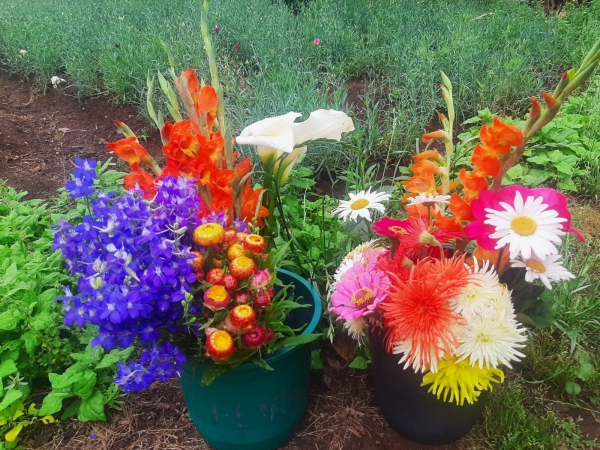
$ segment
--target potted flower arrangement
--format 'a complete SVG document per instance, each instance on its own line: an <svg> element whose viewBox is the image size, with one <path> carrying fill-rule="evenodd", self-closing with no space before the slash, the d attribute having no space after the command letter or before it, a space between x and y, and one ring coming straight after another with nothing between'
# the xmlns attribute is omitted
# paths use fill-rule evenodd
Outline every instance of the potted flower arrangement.
<svg viewBox="0 0 600 450"><path fill-rule="evenodd" d="M108 349L135 346L138 356L128 363L119 363L116 381L126 392L147 388L155 381L179 376L191 417L207 442L217 449L275 449L292 436L308 402L310 350L305 344L321 336L314 333L322 313L320 296L306 280L278 267L287 247L275 248L269 237L273 229L272 213L278 192L253 187L251 179L254 170L250 158L239 159L225 119L223 97L206 22L207 1L201 21L213 85L204 85L190 68L177 77L171 66L172 83L159 74L159 79L173 122L164 121L162 114L155 111L152 104L153 80L149 80L148 111L160 130L165 158L164 168L146 151L130 128L121 122L115 121L124 138L107 146L133 169L124 179L122 192L104 192L96 181L96 161L77 159L73 179L65 186L71 197L86 205L86 212L77 224L61 219L54 228L54 248L61 251L76 282L75 291L65 288L65 295L57 299L64 303L65 325L81 327L89 323L98 327L98 334L90 344ZM290 170L306 149L302 142L318 138L340 139L342 132L352 130L352 120L339 111L319 110L303 123L293 123L299 114L293 113L257 122L241 132L240 143L256 145L265 165L265 184L275 189L284 183Z"/></svg>
<svg viewBox="0 0 600 450"><path fill-rule="evenodd" d="M555 282L575 278L562 264L558 248L564 235L570 232L584 239L572 226L566 197L553 189L502 185L503 177L524 153L527 141L554 118L564 100L593 73L600 61L600 40L590 52L579 69L565 73L553 94L544 93L545 111L534 97L528 119L518 128L495 117L492 126L481 126L479 138L470 155L471 168L462 167L454 180L456 156L453 137L455 114L450 80L442 73L442 93L448 115L439 114L444 129L423 135L424 142L442 141L445 152L429 148L415 156L410 178L399 183L405 193L399 200L400 207L390 204L386 215L371 225L378 238L363 244L346 256L335 275L330 310L354 338L361 340L368 334L371 348L376 401L390 426L405 437L424 444L445 444L462 437L480 417L488 391L505 378L503 368L522 358L527 337L524 325L534 324L533 310L539 311L543 302L538 297ZM371 221L371 211L385 212L385 205L392 195L382 192L361 191L342 202L334 212L343 219Z"/></svg>

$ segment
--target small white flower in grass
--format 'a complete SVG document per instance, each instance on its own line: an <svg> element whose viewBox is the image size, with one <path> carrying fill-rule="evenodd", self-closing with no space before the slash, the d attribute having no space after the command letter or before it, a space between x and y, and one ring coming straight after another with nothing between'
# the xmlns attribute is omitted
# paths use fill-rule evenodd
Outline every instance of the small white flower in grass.
<svg viewBox="0 0 600 450"><path fill-rule="evenodd" d="M450 300L450 307L467 318L475 317L482 314L492 306L496 298L502 295L504 285L500 284L498 276L493 267L490 267L490 263L486 260L483 266L479 267L476 260L472 275L470 276L471 282L464 288L459 296Z"/></svg>
<svg viewBox="0 0 600 450"><path fill-rule="evenodd" d="M528 283L538 279L550 290L552 289L550 281L559 281L577 278L573 274L568 271L563 265L562 261L559 261L561 255L549 255L544 258L538 258L534 256L528 259L519 258L511 260L512 267L521 268L526 268L525 279Z"/></svg>
<svg viewBox="0 0 600 450"><path fill-rule="evenodd" d="M413 197L408 200L409 205L422 204L430 204L441 203L448 204L451 197L450 195L434 195L418 194L417 196Z"/></svg>
<svg viewBox="0 0 600 450"><path fill-rule="evenodd" d="M519 327L514 315L508 315L506 309L490 310L490 314L482 315L468 319L468 324L457 334L460 344L456 351L458 362L469 359L470 365L474 366L478 364L480 368L498 367L498 365L503 364L511 368L510 362L526 356L517 349L523 348L527 338L524 334L525 330Z"/></svg>
<svg viewBox="0 0 600 450"><path fill-rule="evenodd" d="M20 55L24 55L28 52L25 50L20 50L19 53Z"/></svg>
<svg viewBox="0 0 600 450"><path fill-rule="evenodd" d="M340 219L344 221L348 219L355 221L360 217L362 217L369 221L372 220L369 210L373 209L382 213L386 210L381 202L389 200L392 195L381 192L371 192L370 187L368 190L359 192L355 194L351 193L349 194L350 200L348 201L342 200L337 208L331 214L338 214Z"/></svg>
<svg viewBox="0 0 600 450"><path fill-rule="evenodd" d="M59 86L57 85L63 82L67 81L57 76L53 76L51 79L51 82L54 88L56 88Z"/></svg>
<svg viewBox="0 0 600 450"><path fill-rule="evenodd" d="M497 240L496 249L502 248L509 243L510 257L514 259L520 254L527 260L531 257L532 251L538 258L543 259L546 255L559 253L554 244L562 243L560 236L565 234L560 224L568 219L560 217L557 211L548 209L547 205L543 203L543 197L536 197L530 196L524 201L521 193L517 191L512 205L504 202L498 204L503 208L498 210L490 208L485 208L487 220L483 223L495 226L495 232L489 237Z"/></svg>

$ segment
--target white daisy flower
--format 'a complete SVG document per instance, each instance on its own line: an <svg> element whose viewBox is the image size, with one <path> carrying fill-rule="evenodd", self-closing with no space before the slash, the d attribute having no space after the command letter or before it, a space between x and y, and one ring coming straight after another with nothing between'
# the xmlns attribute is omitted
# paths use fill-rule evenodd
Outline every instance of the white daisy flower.
<svg viewBox="0 0 600 450"><path fill-rule="evenodd" d="M456 298L450 300L450 306L458 313L462 314L465 318L469 318L478 316L489 310L492 306L496 298L502 295L504 285L500 284L497 274L493 267L490 267L490 262L486 260L482 267L478 267L477 260L470 278L472 281L463 289L461 294Z"/></svg>
<svg viewBox="0 0 600 450"><path fill-rule="evenodd" d="M358 217L362 217L369 221L372 221L369 209L374 209L382 213L386 210L381 202L389 200L392 195L381 192L371 192L370 187L367 191L361 191L357 194L349 193L350 201L341 200L339 206L331 214L338 214L340 219L345 221L349 218L351 220L356 222Z"/></svg>
<svg viewBox="0 0 600 450"><path fill-rule="evenodd" d="M530 283L538 278L550 291L552 288L550 281L559 281L577 278L573 274L568 271L563 265L562 261L558 261L562 255L552 254L542 258L538 258L534 256L528 259L519 258L511 260L512 267L520 267L526 269L525 280Z"/></svg>
<svg viewBox="0 0 600 450"><path fill-rule="evenodd" d="M364 329L365 321L363 317L360 317L356 319L349 319L344 322L343 326L347 331L349 336L358 341L361 342L365 335Z"/></svg>
<svg viewBox="0 0 600 450"><path fill-rule="evenodd" d="M427 195L422 193L408 199L409 205L433 203L441 203L448 204L451 197L450 195Z"/></svg>
<svg viewBox="0 0 600 450"><path fill-rule="evenodd" d="M478 316L470 319L467 324L458 334L460 344L455 353L459 362L468 358L471 366L478 364L480 368L497 367L500 363L512 368L510 361L515 361L526 355L517 350L525 346L522 342L526 341L525 330L519 327L514 315L509 316L505 311L500 311L499 317L495 314Z"/></svg>
<svg viewBox="0 0 600 450"><path fill-rule="evenodd" d="M531 257L532 251L538 258L543 259L546 255L559 253L554 244L562 243L560 236L565 234L560 224L568 219L559 217L558 211L548 210L548 206L543 203L543 197L528 196L524 202L521 193L517 191L512 205L502 202L498 204L504 209L498 210L490 208L485 208L487 220L483 223L495 226L495 233L491 234L489 238L498 239L495 249L499 249L509 244L511 258L516 258L520 253L526 260Z"/></svg>
<svg viewBox="0 0 600 450"><path fill-rule="evenodd" d="M22 49L22 50L19 51L20 55L24 55L28 52L27 51Z"/></svg>

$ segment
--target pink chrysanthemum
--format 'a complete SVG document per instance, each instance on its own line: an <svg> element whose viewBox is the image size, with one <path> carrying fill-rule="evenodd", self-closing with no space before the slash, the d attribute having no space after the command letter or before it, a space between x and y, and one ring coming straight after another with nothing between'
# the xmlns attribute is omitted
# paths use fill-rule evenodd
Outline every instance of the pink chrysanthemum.
<svg viewBox="0 0 600 450"><path fill-rule="evenodd" d="M529 189L522 186L507 186L496 191L481 191L479 198L472 202L472 211L476 220L465 227L465 234L471 239L476 239L479 246L487 250L494 250L510 243L511 257L515 258L518 253L517 249L524 248L524 257L528 258L531 252L542 252L537 256L542 257L555 252L552 243L560 243L560 236L566 232L572 232L583 242L583 237L580 232L573 228L571 224L571 215L568 210L566 197L552 189L544 188ZM506 219L508 227L502 225L500 219ZM525 214L528 210L532 214Z"/></svg>
<svg viewBox="0 0 600 450"><path fill-rule="evenodd" d="M332 306L330 311L339 315L339 319L343 320L356 319L371 314L385 297L385 290L389 284L389 279L385 274L374 269L374 264L369 264L366 268L363 262L357 261L353 267L344 274L336 285L335 292L331 295Z"/></svg>

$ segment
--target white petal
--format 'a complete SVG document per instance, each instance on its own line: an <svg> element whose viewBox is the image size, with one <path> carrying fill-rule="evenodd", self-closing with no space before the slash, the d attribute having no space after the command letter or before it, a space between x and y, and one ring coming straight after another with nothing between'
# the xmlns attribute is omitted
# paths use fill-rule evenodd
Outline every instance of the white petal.
<svg viewBox="0 0 600 450"><path fill-rule="evenodd" d="M328 110L320 109L312 112L306 121L292 125L295 136L295 146L310 140L321 139L328 139L340 141L342 133L353 131L354 127L352 119L343 112L335 110Z"/></svg>
<svg viewBox="0 0 600 450"><path fill-rule="evenodd" d="M290 125L282 121L277 122L272 122L272 126L267 129L263 130L263 133L257 135L239 136L236 140L237 144L248 145L253 145L267 147L282 151L290 154L294 149L294 133Z"/></svg>

